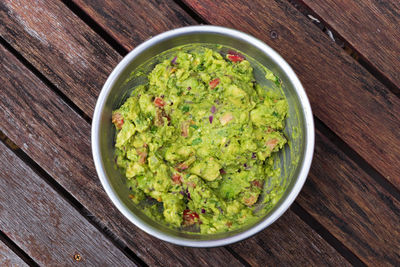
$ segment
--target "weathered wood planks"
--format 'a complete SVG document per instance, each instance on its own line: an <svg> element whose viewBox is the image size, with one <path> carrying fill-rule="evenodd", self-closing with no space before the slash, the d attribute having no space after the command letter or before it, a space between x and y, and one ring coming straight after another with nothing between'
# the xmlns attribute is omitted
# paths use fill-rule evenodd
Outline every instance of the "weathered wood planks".
<svg viewBox="0 0 400 267"><path fill-rule="evenodd" d="M381 186L317 130L315 154L309 177L297 201L300 205L316 218L320 223L357 256L368 265L398 265L400 261L400 200L391 195L386 189Z"/></svg>
<svg viewBox="0 0 400 267"><path fill-rule="evenodd" d="M310 0L301 0L304 4L314 12L332 29L336 32L344 39L370 64L389 80L400 90L400 2L397 0L375 1L371 0L355 1L335 0L322 1Z"/></svg>
<svg viewBox="0 0 400 267"><path fill-rule="evenodd" d="M74 0L75 3L100 25L127 50L132 50L134 47L150 37L160 33L175 28L197 23L172 0L161 1L149 0L127 1L120 1L102 0L98 1Z"/></svg>
<svg viewBox="0 0 400 267"><path fill-rule="evenodd" d="M43 0L26 2L22 0L7 0L0 2L0 35L5 39L51 82L63 93L88 115L92 115L97 96L104 82L111 71L122 57L75 15L60 1L51 1Z"/></svg>
<svg viewBox="0 0 400 267"><path fill-rule="evenodd" d="M36 262L41 265L74 265L76 254L80 255L82 263L89 265L130 266L135 265L119 249L108 240L66 201L21 160L0 141L0 167L2 171L0 187L0 225L2 231L32 258Z"/></svg>
<svg viewBox="0 0 400 267"><path fill-rule="evenodd" d="M263 231L252 237L247 240L231 245L233 250L251 264L251 266L351 266L348 262L333 248L290 210L288 210L280 219Z"/></svg>
<svg viewBox="0 0 400 267"><path fill-rule="evenodd" d="M7 245L0 241L0 265L3 266L7 266L14 267L19 266L23 267L28 266L25 262L12 251Z"/></svg>
<svg viewBox="0 0 400 267"><path fill-rule="evenodd" d="M305 88L310 99L314 114L358 153L371 165L384 175L393 185L400 189L400 133L400 99L392 93L334 43L304 16L287 2L282 0L268 1L235 1L225 0L216 2L212 1L185 0L186 3L209 23L231 27L247 32L259 38L276 50L288 61L297 73Z"/></svg>

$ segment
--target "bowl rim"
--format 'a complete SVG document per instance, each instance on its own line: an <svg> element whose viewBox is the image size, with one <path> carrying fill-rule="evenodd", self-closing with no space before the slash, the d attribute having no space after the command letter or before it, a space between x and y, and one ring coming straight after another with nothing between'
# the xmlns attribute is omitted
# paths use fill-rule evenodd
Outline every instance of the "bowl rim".
<svg viewBox="0 0 400 267"><path fill-rule="evenodd" d="M178 28L161 33L149 39L136 47L123 58L114 69L107 79L99 95L94 111L91 130L92 153L96 170L102 185L108 196L120 212L131 222L145 232L162 240L178 245L193 247L213 247L226 245L240 241L249 237L263 230L277 220L291 205L301 190L306 180L311 164L314 150L315 138L314 122L311 107L308 98L300 81L290 66L276 51L260 40L246 33L233 29L219 26L203 25L189 26ZM149 225L136 215L126 206L112 187L107 177L102 163L102 159L100 151L100 140L99 136L101 115L106 101L110 92L117 80L120 74L129 63L148 48L166 39L177 36L188 34L189 33L210 33L226 35L247 42L268 55L271 59L275 61L286 74L293 85L301 103L305 121L305 149L303 163L299 172L298 177L291 191L286 197L279 207L269 214L267 218L261 221L245 231L229 237L211 240L198 240L176 236L171 236Z"/></svg>

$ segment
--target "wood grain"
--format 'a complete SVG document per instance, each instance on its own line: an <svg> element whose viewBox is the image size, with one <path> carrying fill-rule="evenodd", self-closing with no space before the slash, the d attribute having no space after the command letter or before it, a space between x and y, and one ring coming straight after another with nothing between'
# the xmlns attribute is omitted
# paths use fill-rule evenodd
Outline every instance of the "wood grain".
<svg viewBox="0 0 400 267"><path fill-rule="evenodd" d="M59 1L40 0L27 2L22 0L6 0L0 2L0 35L17 50L62 92L74 102L87 115L92 115L97 96L107 77L122 57L67 8Z"/></svg>
<svg viewBox="0 0 400 267"><path fill-rule="evenodd" d="M0 241L0 266L4 266L15 267L20 266L22 267L29 266L19 257L8 247L4 243Z"/></svg>
<svg viewBox="0 0 400 267"><path fill-rule="evenodd" d="M371 165L384 175L393 185L400 189L400 116L400 99L392 93L356 62L298 11L287 2L282 0L268 1L223 0L217 2L209 0L200 1L194 0L184 0L189 6L210 23L236 28L249 33L259 38L276 50L288 61L298 75L306 90L312 106L314 114L356 151Z"/></svg>
<svg viewBox="0 0 400 267"><path fill-rule="evenodd" d="M235 266L242 265L224 248L196 249L174 246L151 237L136 228L116 210L101 187L95 172L91 157L90 144L90 126L64 103L50 90L24 68L17 60L2 48L0 54L4 68L0 69L1 92L0 97L0 129L4 132L34 160L74 196L105 225L122 240L149 265L171 266L202 265ZM329 262L331 258L340 260L342 258L334 250L313 231L300 220L296 219L292 222L282 221L276 222L276 229L288 229L288 231L280 231L268 238L274 249L269 252L267 257L258 246L260 260L279 262L288 250L296 253L303 262ZM312 243L292 243L286 241L291 239L296 231L302 240L308 240ZM315 259L307 259L303 251L304 247L316 246L310 251ZM249 249L251 243L246 243Z"/></svg>
<svg viewBox="0 0 400 267"><path fill-rule="evenodd" d="M377 1L369 0L358 1L334 0L323 1L311 0L301 0L304 4L319 16L329 27L335 31L343 38L367 61L385 76L400 89L400 21L400 1L396 0Z"/></svg>
<svg viewBox="0 0 400 267"><path fill-rule="evenodd" d="M71 265L75 262L74 255L78 254L82 257L81 262L87 265L97 266L101 265L118 266L130 266L135 264L109 241L68 203L64 200L31 169L0 141L0 167L2 171L0 187L0 225L2 231L32 258L36 262L41 265Z"/></svg>
<svg viewBox="0 0 400 267"><path fill-rule="evenodd" d="M182 266L187 264L218 265L225 266L229 263L233 267L242 265L226 249L218 248L203 250L175 246L152 237L144 233L127 220L113 205L104 191L96 174L92 158L90 143L90 125L68 106L52 91L17 61L15 57L0 47L0 62L2 66L0 70L0 129L83 205L126 244L133 251L149 265L168 266Z"/></svg>
<svg viewBox="0 0 400 267"><path fill-rule="evenodd" d="M132 50L134 47L150 37L165 31L178 27L190 25L196 23L193 19L172 0L158 1L154 0L120 1L108 0L73 0L76 4L101 26L127 50Z"/></svg>
<svg viewBox="0 0 400 267"><path fill-rule="evenodd" d="M400 262L400 201L391 195L386 189L381 186L325 137L317 131L315 153L309 177L297 201L306 210L311 214L340 241L368 265L377 266L399 266Z"/></svg>
<svg viewBox="0 0 400 267"><path fill-rule="evenodd" d="M251 266L351 266L343 257L324 240L290 210L288 210L279 220L260 233L249 239L235 244L231 246L235 252L248 261Z"/></svg>

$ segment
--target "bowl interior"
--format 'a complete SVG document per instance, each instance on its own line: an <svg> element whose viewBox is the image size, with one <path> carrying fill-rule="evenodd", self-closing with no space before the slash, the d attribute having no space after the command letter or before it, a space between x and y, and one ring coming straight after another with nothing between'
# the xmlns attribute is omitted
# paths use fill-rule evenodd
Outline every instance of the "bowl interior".
<svg viewBox="0 0 400 267"><path fill-rule="evenodd" d="M112 110L118 108L129 95L135 86L146 82L145 76L132 75L133 71L141 70L148 73L153 67L163 59L171 57L178 46L185 50L192 49L194 43L225 53L229 48L242 52L253 66L255 77L258 83L272 89L285 96L289 105L289 115L286 121L285 133L288 138L289 142L278 155L280 159L276 167L281 169L281 185L286 189L284 194L272 210L260 218L257 224L269 217L281 204L292 190L298 176L304 160L307 130L304 111L298 94L291 80L276 60L254 45L247 40L227 34L194 31L192 32L174 36L169 38L161 38L153 42L151 46L141 46L140 51L130 58L115 77L107 93L100 115L98 129L102 129L98 132L100 157L107 181L123 207L135 219L135 223L139 222L155 233L162 233L168 236L191 240L207 240L224 239L245 231L254 226L249 224L242 228L234 231L209 235L193 234L172 229L149 218L140 211L129 198L128 188L125 184L126 179L115 166L114 159L114 139L115 131L111 121ZM282 90L273 83L265 78L265 71L262 66L267 67L282 80Z"/></svg>

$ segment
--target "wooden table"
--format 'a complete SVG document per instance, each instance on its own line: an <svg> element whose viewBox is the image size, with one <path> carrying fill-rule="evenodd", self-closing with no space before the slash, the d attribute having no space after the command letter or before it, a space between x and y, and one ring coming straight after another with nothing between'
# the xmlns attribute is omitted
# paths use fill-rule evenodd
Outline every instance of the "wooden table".
<svg viewBox="0 0 400 267"><path fill-rule="evenodd" d="M400 2L396 0L370 0L356 1L334 0L259 0L255 1L139 0L135 1L53 0L1 0L0 5L1 60L0 77L0 137L0 265L105 266L157 265L164 266L310 265L323 266L369 265L373 266L400 265ZM114 207L101 186L93 165L90 143L90 124L96 99L108 75L126 53L151 36L173 28L201 23L221 25L238 29L256 36L275 49L291 64L302 82L311 101L316 123L316 147L312 167L305 186L294 204L278 221L252 238L226 247L199 249L181 247L157 240L135 227Z"/></svg>

